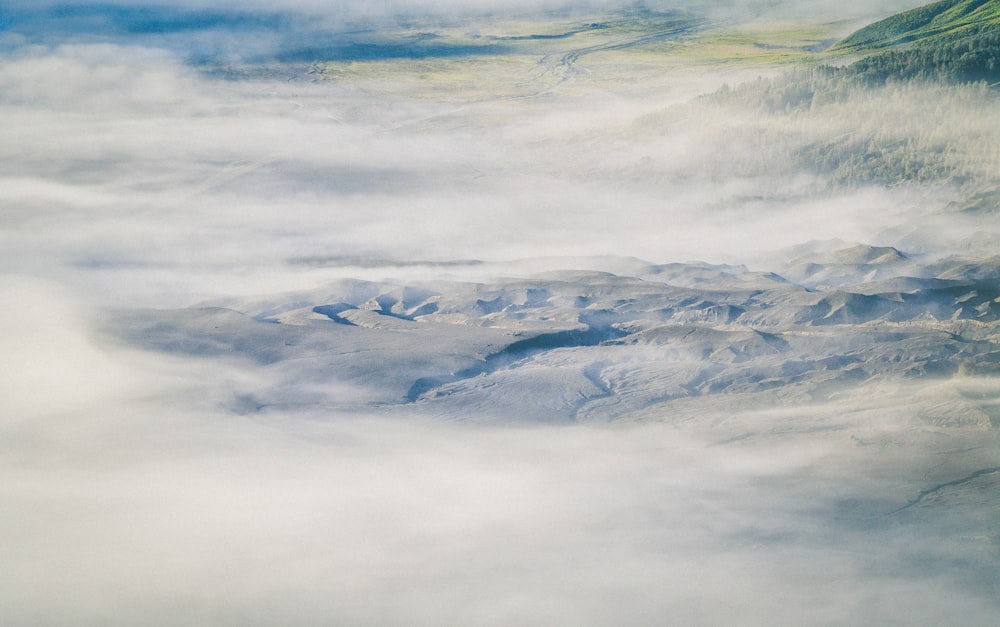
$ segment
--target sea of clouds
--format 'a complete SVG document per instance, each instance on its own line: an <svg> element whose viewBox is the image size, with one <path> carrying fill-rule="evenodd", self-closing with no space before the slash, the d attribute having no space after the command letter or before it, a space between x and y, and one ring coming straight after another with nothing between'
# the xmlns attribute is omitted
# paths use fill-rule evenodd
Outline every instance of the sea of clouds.
<svg viewBox="0 0 1000 627"><path fill-rule="evenodd" d="M773 424L861 422L877 433L908 433L910 391L890 388L874 411L868 398L781 416L760 412L745 417L749 443L722 447L709 430L661 423L625 427L459 426L425 414L392 419L359 412L273 411L245 417L226 408L233 395L273 384L272 376L236 359L154 354L110 342L98 331L109 307L188 307L206 299L314 288L336 278L462 278L560 268L568 257L631 256L658 261L765 262L776 250L816 238L891 244L901 225L949 201L949 189L871 188L815 194L816 173L781 166L774 175L746 175L740 138L768 131L759 117L690 116L689 99L743 75L677 72L644 90L574 90L514 101L483 98L457 102L372 81L229 80L208 77L187 58L185 40L201 50L230 50L234 60L285 42L283 32L251 42L239 32L204 30L165 38L92 29L40 36L30 20L53 19L44 8L85 4L13 2L7 6L31 18L0 33L0 326L0 538L0 622L11 624L721 624L943 624L990 625L998 610L988 581L995 565L976 530L983 510L887 517L915 495L912 478L935 467L933 436L909 434L878 452L850 448L839 435L773 433ZM192 2L174 9L269 12L358 18L494 11L497 3L401 2L338 5L316 2ZM920 3L740 3L747 12L841 10L856 22ZM519 11L565 5L524 1L503 5ZM954 530L969 528L969 543L955 545Z"/></svg>

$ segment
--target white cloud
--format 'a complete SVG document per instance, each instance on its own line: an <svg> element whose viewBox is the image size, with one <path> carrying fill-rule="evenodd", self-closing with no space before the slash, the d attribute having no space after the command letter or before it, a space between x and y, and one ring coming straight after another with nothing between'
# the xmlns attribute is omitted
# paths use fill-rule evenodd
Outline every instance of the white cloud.
<svg viewBox="0 0 1000 627"><path fill-rule="evenodd" d="M456 620L464 623L573 624L641 623L667 619L688 623L921 621L940 622L960 615L964 624L988 625L995 609L963 570L988 561L977 546L957 544L954 537L977 524L957 512L944 532L941 520L885 518L886 512L909 494L895 485L896 476L918 473L935 462L907 451L844 449L838 435L775 436L737 445L711 446L705 432L662 424L627 427L467 427L410 417L392 421L360 415L263 413L250 420L205 405L206 380L240 379L239 366L216 362L174 379L173 391L133 403L80 407L59 433L36 425L0 439L4 483L0 529L9 543L0 568L5 617L15 622L114 622L243 624L249 614L259 623L435 624ZM829 420L840 408L812 415L807 411L798 420ZM935 562L943 545L956 566ZM859 463L868 470L863 482L856 475Z"/></svg>
<svg viewBox="0 0 1000 627"><path fill-rule="evenodd" d="M302 286L301 269L286 267L291 258L365 255L401 259L506 259L544 255L619 254L661 262L692 259L741 262L804 240L838 238L882 243L882 232L908 222L912 206L924 201L911 190L863 191L825 197L811 196L815 178L786 159L800 144L840 133L851 121L833 108L824 122L807 116L787 122L717 109L670 108L682 95L713 87L710 76L669 75L644 95L580 97L572 91L536 99L455 103L430 98L419 83L391 92L382 82L284 83L270 80L242 83L205 80L162 52L103 44L66 46L17 54L0 69L5 140L0 151L9 181L0 193L9 208L2 255L7 268L80 284L114 302L189 304L223 290L264 291L283 281ZM896 104L893 115L904 118L916 112ZM772 159L768 171L760 170L760 159Z"/></svg>
<svg viewBox="0 0 1000 627"><path fill-rule="evenodd" d="M85 326L71 306L59 294L64 289L56 284L2 275L0 283L0 323L5 331L0 340L0 351L3 355L3 371L0 377L0 414L3 418L2 427L8 427L43 419L50 414L64 414L80 410L92 411L95 406L114 401L129 385L130 377L126 369L88 340Z"/></svg>

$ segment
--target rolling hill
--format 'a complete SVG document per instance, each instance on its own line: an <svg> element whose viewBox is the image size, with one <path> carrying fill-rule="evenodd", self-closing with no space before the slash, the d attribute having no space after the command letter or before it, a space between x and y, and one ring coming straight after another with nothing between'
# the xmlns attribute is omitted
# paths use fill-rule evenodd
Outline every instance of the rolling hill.
<svg viewBox="0 0 1000 627"><path fill-rule="evenodd" d="M1000 0L944 0L895 15L862 28L835 45L835 50L860 52L883 49L903 44L926 42L950 43L962 39L995 31L1000 25Z"/></svg>

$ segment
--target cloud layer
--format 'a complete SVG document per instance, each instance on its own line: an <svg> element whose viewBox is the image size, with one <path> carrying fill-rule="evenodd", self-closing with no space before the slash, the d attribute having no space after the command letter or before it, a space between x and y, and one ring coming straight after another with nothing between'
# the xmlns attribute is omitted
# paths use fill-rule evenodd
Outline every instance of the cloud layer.
<svg viewBox="0 0 1000 627"><path fill-rule="evenodd" d="M253 368L224 360L181 360L113 350L93 343L54 297L7 285L19 308L4 321L34 346L34 359L60 359L60 402L38 403L27 399L31 383L52 385L51 373L23 372L19 384L28 409L8 406L1 438L4 516L0 528L8 543L1 576L4 619L17 623L127 622L240 624L244 622L322 624L331 619L360 624L510 623L567 624L645 623L669 618L687 623L754 622L945 622L960 615L964 624L989 625L996 609L988 578L991 550L975 508L956 500L949 507L890 514L914 494L909 477L935 472L945 450L935 436L911 433L907 448L845 446L835 430L824 436L822 427L719 445L717 431L658 423L627 427L462 427L414 416L393 420L358 414L263 412L248 419L220 409L232 390L255 385ZM742 425L868 423L879 413L873 437L894 441L893 431L909 421L911 392L887 390L883 405L864 414L839 406L744 414ZM46 333L59 327L58 346L36 340L42 322ZM60 315L61 326L38 315L38 307ZM66 394L70 381L86 387L86 393Z"/></svg>
<svg viewBox="0 0 1000 627"><path fill-rule="evenodd" d="M990 511L961 490L996 491L995 472L936 492L921 506L907 506L927 485L998 465L993 431L932 423L941 399L995 395L993 379L875 387L807 407L738 412L723 404L691 421L668 415L634 426L514 426L518 415L498 426L456 426L435 415L378 412L371 389L337 380L302 380L295 368L265 367L235 355L146 353L108 340L109 308L182 308L204 300L315 289L339 278L472 279L570 267L603 270L690 259L760 265L788 257L787 247L819 238L899 245L929 256L994 250L988 217L938 216L958 192L947 184L828 189L823 174L796 161L795 152L853 131L892 127L905 142L930 124L919 114L936 105L934 130L964 129L952 145L969 147L967 116L980 115L979 135L1000 136L980 101L929 91L917 97L867 101L863 121L846 104L795 117L691 99L774 68L661 69L659 55L632 66L582 57L571 71L546 56L330 63L324 81L277 64L244 65L252 54L280 49L302 21L276 27L207 27L169 33L60 32L42 37L12 29L0 41L0 325L0 476L0 622L15 624L349 624L948 623L992 625L997 611L993 581L998 533ZM493 11L497 3L403 2L337 4L356 16ZM307 396L311 386L341 407L241 412L232 399ZM625 380L634 364L663 359L659 347L638 347L619 364ZM727 14L781 14L789 4L747 3ZM280 3L286 13L327 14L331 2ZM189 1L171 7L226 12L236 3ZM886 13L916 1L846 5ZM844 9L844 3L795 3L796 11ZM272 3L240 2L239 10L277 11ZM200 66L189 50L210 54L221 66ZM515 0L507 9L562 5ZM39 2L7 4L32 16Z"/></svg>
<svg viewBox="0 0 1000 627"><path fill-rule="evenodd" d="M262 412L246 418L221 409L233 390L261 385L253 368L221 359L174 359L110 349L93 342L55 296L31 294L32 287L5 285L18 307L4 322L33 346L32 359L63 361L58 370L24 370L5 413L0 439L3 477L1 533L7 540L0 577L4 619L16 623L76 624L81 622L242 624L250 617L261 624L348 622L358 624L498 624L638 624L667 619L696 624L742 621L765 623L946 622L960 616L963 624L990 625L996 609L989 576L993 549L977 509L946 491L935 497L948 506L891 514L916 492L911 477L937 473L949 449L984 442L982 433L958 435L944 447L937 436L906 431L906 447L891 445L911 418L913 390L885 390L881 406L858 412L846 404L729 417L735 430L778 425L779 432L722 445L718 430L658 423L621 427L469 427L413 416L392 420L361 414ZM846 446L836 428L846 421L868 426L872 446ZM33 386L59 389L59 401L36 402ZM40 308L59 315L61 325L38 313ZM37 340L42 332L58 345Z"/></svg>
<svg viewBox="0 0 1000 627"><path fill-rule="evenodd" d="M373 65L370 76L315 83L209 81L161 50L109 44L77 44L15 52L0 72L5 141L0 153L4 161L4 263L10 270L77 284L107 303L186 304L226 291L266 291L283 282L291 289L318 280L288 266L291 259L367 258L404 260L505 259L542 256L627 255L658 261L689 260L745 262L803 241L836 238L894 245L915 214L944 205L955 197L950 189L860 189L819 196L823 175L798 166L788 155L851 131L853 102L789 118L705 105L673 105L734 77L665 72L638 92L621 76L606 77L623 89L594 94L585 75L549 92L554 80L543 74L529 80L526 97L495 96L479 85L494 78L492 66L455 70L470 86L459 92L438 91L436 69L422 81L412 72ZM975 101L966 108L930 92L924 99L901 99L868 105L890 114L865 116L873 134L892 119L917 119L928 98L952 107L953 120L983 119ZM892 126L903 142L926 129ZM988 136L997 129L981 124L977 136ZM937 129L961 128L943 119Z"/></svg>

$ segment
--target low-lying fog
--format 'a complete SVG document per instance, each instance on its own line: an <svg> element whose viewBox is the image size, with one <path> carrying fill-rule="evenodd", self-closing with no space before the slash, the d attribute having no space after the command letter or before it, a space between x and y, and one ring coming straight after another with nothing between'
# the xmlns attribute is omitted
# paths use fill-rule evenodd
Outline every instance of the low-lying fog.
<svg viewBox="0 0 1000 627"><path fill-rule="evenodd" d="M336 24L392 24L393 38L443 30L512 37L621 14L618 2L526 19L539 2L512 3L517 20L448 2L401 2L332 12L308 0L284 3L275 28L244 20L250 3L184 2L137 29L128 14L152 2L12 4L11 27L0 36L0 477L0 624L942 624L991 625L997 614L1000 389L995 382L995 276L982 268L996 245L996 213L959 210L992 185L1000 158L994 95L977 88L901 87L795 111L742 105L715 93L783 68L694 58L672 34L651 49L666 61L661 72L644 47L614 46L555 62L576 49L574 35L503 54L448 58L378 58L311 67L272 61L302 24ZM847 135L932 153L951 178L858 182L821 164L823 151ZM724 10L683 3L702 24L837 14L843 31L920 2L816 3L732 3ZM921 292L876 282L919 275Z"/></svg>
<svg viewBox="0 0 1000 627"><path fill-rule="evenodd" d="M156 47L157 37L66 37L67 42L18 43L18 34L9 32L0 81L3 112L3 262L8 271L67 282L102 303L174 306L233 291L268 292L322 282L329 273L306 273L296 260L358 257L399 261L504 260L542 256L629 255L653 261L756 262L760 255L817 238L892 245L899 229L954 199L951 190L865 187L823 194L823 178L788 155L850 132L853 125L907 139L943 129L957 142L973 139L995 147L997 130L987 106L971 101L960 107L941 94L900 96L887 102L847 105L789 119L733 107L683 104L724 84L776 72L768 67L695 73L671 63L668 69L635 85L625 65L609 75L589 73L585 56L568 77L528 65L520 97L493 97L511 79L473 61L440 69L415 60L410 70L376 68L347 80L209 80L176 53Z"/></svg>
<svg viewBox="0 0 1000 627"><path fill-rule="evenodd" d="M995 490L995 474L931 495L938 507L907 506L921 485L964 474L967 463L996 464L996 440L973 428L944 434L921 429L914 414L948 396L952 384L879 390L881 396L793 410L732 413L721 407L688 426L656 421L625 427L461 425L418 414L386 419L360 412L268 411L244 416L222 409L233 389L253 388L260 373L237 363L160 356L93 346L81 322L54 290L7 282L3 294L5 358L19 368L3 398L2 457L3 616L13 624L325 624L331 621L355 624L604 624L618 622L857 624L990 624L995 614L995 523L985 502Z"/></svg>

